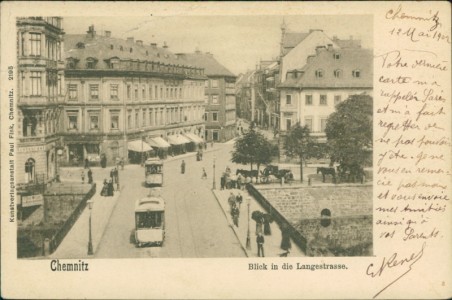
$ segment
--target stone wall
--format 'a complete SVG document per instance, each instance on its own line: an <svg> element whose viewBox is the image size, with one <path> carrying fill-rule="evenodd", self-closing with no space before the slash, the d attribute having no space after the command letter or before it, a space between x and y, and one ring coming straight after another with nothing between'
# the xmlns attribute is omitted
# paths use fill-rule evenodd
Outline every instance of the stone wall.
<svg viewBox="0 0 452 300"><path fill-rule="evenodd" d="M372 185L328 185L324 184L318 186L302 187L298 186L288 187L272 187L256 186L256 188L268 202L286 218L290 223L295 224L301 220L310 219L317 219L321 217L322 210L327 209L331 212L331 218L342 217L355 217L359 216L372 215Z"/></svg>

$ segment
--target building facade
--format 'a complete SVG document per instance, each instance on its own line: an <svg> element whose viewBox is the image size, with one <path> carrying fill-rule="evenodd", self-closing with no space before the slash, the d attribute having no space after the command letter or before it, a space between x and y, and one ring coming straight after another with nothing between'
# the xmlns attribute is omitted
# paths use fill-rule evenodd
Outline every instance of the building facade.
<svg viewBox="0 0 452 300"><path fill-rule="evenodd" d="M206 79L203 69L193 65L170 52L167 46L159 47L155 44L146 45L140 40L134 41L133 37L124 40L111 37L111 32L106 31L104 35L97 35L93 25L85 35L67 35L65 44L66 66L66 83L67 91L61 130L64 146L62 160L69 164L78 164L87 159L92 162L98 162L103 155L108 163L112 163L118 158L134 159L133 154L144 152L150 145L154 151L145 154L164 156L164 152L192 142L187 136L196 136L199 141L204 137L204 83Z"/></svg>
<svg viewBox="0 0 452 300"><path fill-rule="evenodd" d="M326 121L329 115L334 112L337 104L347 99L350 95L363 94L372 95L373 81L373 54L371 49L349 48L334 48L331 44L327 47L316 47L316 54L307 57L306 65L300 69L288 70L286 81L278 86L281 96L281 128L282 132L288 131L298 121L302 126L307 125L311 130L311 135L318 138L322 141L326 141L325 133Z"/></svg>
<svg viewBox="0 0 452 300"><path fill-rule="evenodd" d="M62 18L56 17L28 17L26 18L17 18L16 24L17 28L17 62L18 68L17 132L18 136L16 161L17 171L17 181L19 185L24 184L43 183L53 179L57 170L57 150L59 143L59 130L62 107L65 92L64 83L64 76L63 39L64 35Z"/></svg>
<svg viewBox="0 0 452 300"><path fill-rule="evenodd" d="M206 141L223 142L230 140L236 136L236 101L235 88L236 76L222 65L209 53L203 53L198 50L193 53L179 54L180 57L200 68L204 69L204 74L209 78L205 82L205 91L204 100L206 105L204 117L205 123L205 137Z"/></svg>

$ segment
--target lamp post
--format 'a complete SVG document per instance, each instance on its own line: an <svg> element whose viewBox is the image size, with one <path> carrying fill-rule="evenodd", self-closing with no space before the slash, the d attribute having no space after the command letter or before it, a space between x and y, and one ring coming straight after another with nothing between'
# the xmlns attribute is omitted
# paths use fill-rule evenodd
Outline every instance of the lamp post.
<svg viewBox="0 0 452 300"><path fill-rule="evenodd" d="M217 189L216 188L215 172L215 165L216 161L216 157L214 154L213 159L213 190Z"/></svg>
<svg viewBox="0 0 452 300"><path fill-rule="evenodd" d="M89 234L88 251L88 255L93 255L92 235L91 224L91 217L93 202L94 201L90 200L88 201L87 201L90 213L89 218Z"/></svg>
<svg viewBox="0 0 452 300"><path fill-rule="evenodd" d="M247 250L251 250L250 230L250 206L251 198L248 197L247 200L248 213L247 214L248 222L247 235L246 244L246 248Z"/></svg>

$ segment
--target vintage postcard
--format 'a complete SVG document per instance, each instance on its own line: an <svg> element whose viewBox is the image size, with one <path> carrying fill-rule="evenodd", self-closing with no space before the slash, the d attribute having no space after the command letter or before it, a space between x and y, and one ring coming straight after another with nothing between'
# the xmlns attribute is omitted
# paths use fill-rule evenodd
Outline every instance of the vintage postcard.
<svg viewBox="0 0 452 300"><path fill-rule="evenodd" d="M451 5L443 2L184 2L6 2L1 5L1 158L2 298L234 299L357 299L451 298L452 294L451 231Z"/></svg>

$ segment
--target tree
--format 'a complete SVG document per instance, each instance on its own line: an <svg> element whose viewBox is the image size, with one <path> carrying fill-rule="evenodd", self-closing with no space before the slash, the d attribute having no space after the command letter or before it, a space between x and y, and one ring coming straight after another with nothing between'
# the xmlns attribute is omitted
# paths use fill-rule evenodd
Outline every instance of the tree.
<svg viewBox="0 0 452 300"><path fill-rule="evenodd" d="M358 167L360 169L371 161L372 137L372 133L373 129L372 125L373 99L368 95L352 95L345 101L336 106L336 112L332 113L328 118L325 131L327 138L327 142L329 146L332 162L339 162L341 166L351 170Z"/></svg>
<svg viewBox="0 0 452 300"><path fill-rule="evenodd" d="M287 156L291 157L295 157L299 158L300 164L300 170L301 182L303 182L303 161L311 157L316 155L315 148L316 150L316 143L310 136L310 129L306 126L301 126L299 122L290 129L286 137L284 147Z"/></svg>
<svg viewBox="0 0 452 300"><path fill-rule="evenodd" d="M266 164L271 162L271 157L273 153L273 146L262 134L258 132L252 127L247 133L236 140L232 154L232 162L236 163L245 164L251 163L251 171L253 168L253 164L257 164L259 170L260 164Z"/></svg>

